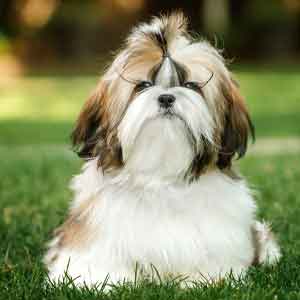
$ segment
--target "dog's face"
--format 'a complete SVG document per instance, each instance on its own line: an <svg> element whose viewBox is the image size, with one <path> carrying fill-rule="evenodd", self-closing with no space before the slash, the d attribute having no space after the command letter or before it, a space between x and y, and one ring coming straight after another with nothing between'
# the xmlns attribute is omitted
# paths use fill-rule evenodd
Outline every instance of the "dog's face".
<svg viewBox="0 0 300 300"><path fill-rule="evenodd" d="M114 61L101 80L95 92L87 102L80 115L73 133L73 140L80 156L87 158L99 157L99 164L105 172L122 167L145 172L154 172L159 169L165 170L168 175L183 175L189 178L196 178L209 167L217 167L221 169L230 168L232 159L236 153L240 157L246 153L249 130L253 135L253 129L243 100L238 91L237 85L233 82L220 53L205 41L193 41L186 31L186 20L182 14L174 14L168 17L156 18L150 23L137 26L127 40L126 46L116 57Z"/></svg>

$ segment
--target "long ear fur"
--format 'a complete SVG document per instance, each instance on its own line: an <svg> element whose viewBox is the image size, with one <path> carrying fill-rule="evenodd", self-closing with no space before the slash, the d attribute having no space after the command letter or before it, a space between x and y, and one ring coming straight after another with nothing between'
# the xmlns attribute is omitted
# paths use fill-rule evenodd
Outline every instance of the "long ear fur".
<svg viewBox="0 0 300 300"><path fill-rule="evenodd" d="M91 158L95 156L95 147L98 141L98 135L103 125L103 109L105 93L105 87L101 82L95 91L86 102L83 107L76 122L75 127L73 131L71 136L73 145L75 150L80 157L87 159Z"/></svg>
<svg viewBox="0 0 300 300"><path fill-rule="evenodd" d="M217 164L220 169L223 169L231 166L231 162L236 153L238 159L244 156L247 150L247 147L249 135L251 135L254 140L255 137L254 128L247 110L245 102L239 91L236 83L231 80L230 82L227 82L222 85L222 92L224 96L226 103L225 118L224 131L221 137L221 149L219 152Z"/></svg>
<svg viewBox="0 0 300 300"><path fill-rule="evenodd" d="M109 123L107 113L108 100L107 91L107 86L102 80L99 84L96 90L84 105L76 122L75 127L71 135L73 146L79 157L86 159L90 159L95 157L99 158L98 163L104 171L110 168L116 167L122 164L122 154L118 139L114 133L109 131Z"/></svg>

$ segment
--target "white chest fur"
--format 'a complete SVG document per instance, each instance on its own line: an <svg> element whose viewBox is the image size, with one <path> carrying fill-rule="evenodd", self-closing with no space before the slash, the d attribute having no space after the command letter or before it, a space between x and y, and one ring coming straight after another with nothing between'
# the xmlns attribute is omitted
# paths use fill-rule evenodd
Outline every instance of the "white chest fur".
<svg viewBox="0 0 300 300"><path fill-rule="evenodd" d="M88 199L93 199L91 203L83 213L92 230L86 234L93 236L85 250L72 248L65 248L57 263L50 269L52 277L57 279L70 260L68 271L72 277L81 276L82 280L93 283L104 280L105 276L109 273L112 281L134 278L136 264L148 274L153 264L161 275L170 274L176 274L188 275L194 278L217 278L232 270L235 273L239 273L251 264L254 254L251 232L254 218L255 206L248 189L243 181L234 181L217 170L202 176L199 181L189 185L176 183L161 183L152 182L147 185L134 183L124 174L113 179L109 178L102 178L96 169L96 162L92 161L87 164L83 173L75 178L73 186L77 196L73 204L73 210L80 206Z"/></svg>

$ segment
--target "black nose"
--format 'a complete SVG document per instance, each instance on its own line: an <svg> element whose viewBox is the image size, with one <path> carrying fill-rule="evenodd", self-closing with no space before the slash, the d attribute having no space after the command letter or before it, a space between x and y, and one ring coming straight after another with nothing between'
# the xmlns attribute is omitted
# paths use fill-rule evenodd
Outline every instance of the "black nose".
<svg viewBox="0 0 300 300"><path fill-rule="evenodd" d="M173 104L174 103L176 98L171 94L163 94L158 97L158 99L159 105L164 108L170 108Z"/></svg>

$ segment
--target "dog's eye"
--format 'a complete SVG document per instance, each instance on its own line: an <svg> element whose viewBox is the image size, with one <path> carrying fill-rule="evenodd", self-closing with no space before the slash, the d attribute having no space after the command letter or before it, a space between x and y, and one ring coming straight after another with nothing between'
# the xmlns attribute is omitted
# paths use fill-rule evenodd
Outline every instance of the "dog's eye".
<svg viewBox="0 0 300 300"><path fill-rule="evenodd" d="M202 95L202 97L204 97L203 90L202 91L202 87L198 82L194 82L190 81L192 82L185 82L183 85L184 87L192 90Z"/></svg>
<svg viewBox="0 0 300 300"><path fill-rule="evenodd" d="M201 87L200 87L199 83L195 82L186 82L182 85L186 88L191 89L195 91L199 92L201 91Z"/></svg>
<svg viewBox="0 0 300 300"><path fill-rule="evenodd" d="M140 81L135 87L135 91L138 92L140 92L146 89L151 87L152 86L153 86L152 82L148 81Z"/></svg>

